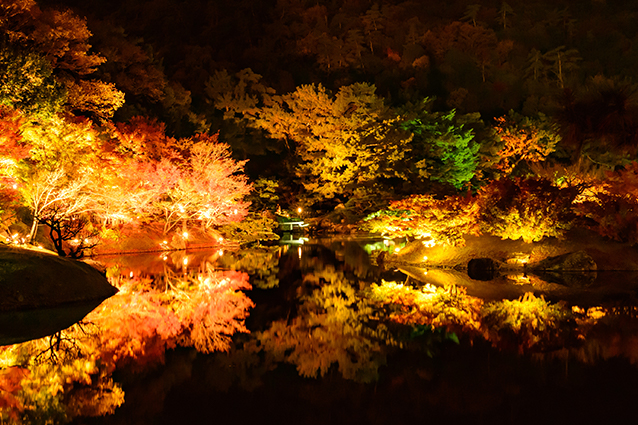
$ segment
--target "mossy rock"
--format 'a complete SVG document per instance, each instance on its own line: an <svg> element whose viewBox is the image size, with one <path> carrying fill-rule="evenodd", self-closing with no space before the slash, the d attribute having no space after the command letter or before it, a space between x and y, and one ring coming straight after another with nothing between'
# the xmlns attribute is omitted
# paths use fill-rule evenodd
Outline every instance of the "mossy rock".
<svg viewBox="0 0 638 425"><path fill-rule="evenodd" d="M44 308L93 300L105 299L116 293L117 289L110 285L105 276L92 266L81 261L64 258L50 252L10 247L0 247L0 311L9 311Z"/></svg>

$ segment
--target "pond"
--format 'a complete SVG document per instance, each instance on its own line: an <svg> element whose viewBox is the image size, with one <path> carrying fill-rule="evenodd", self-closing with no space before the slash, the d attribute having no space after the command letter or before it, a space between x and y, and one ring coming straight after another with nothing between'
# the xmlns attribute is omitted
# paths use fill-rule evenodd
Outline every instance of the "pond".
<svg viewBox="0 0 638 425"><path fill-rule="evenodd" d="M634 273L598 274L576 289L534 276L500 276L491 281L472 279L462 271L388 267L375 261L380 250L393 250L393 241L347 238L316 240L288 238L282 245L238 250L184 251L100 258L119 293L104 302L79 323L50 337L1 348L0 403L5 423L142 424L279 422L284 423L505 423L614 422L636 418L638 390L638 323L636 297L638 278Z"/></svg>

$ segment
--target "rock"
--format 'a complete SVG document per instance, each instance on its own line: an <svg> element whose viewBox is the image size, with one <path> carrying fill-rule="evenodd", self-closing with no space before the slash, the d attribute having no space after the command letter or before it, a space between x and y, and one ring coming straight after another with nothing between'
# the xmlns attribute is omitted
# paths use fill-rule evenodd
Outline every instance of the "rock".
<svg viewBox="0 0 638 425"><path fill-rule="evenodd" d="M534 274L546 281L576 288L583 288L589 286L594 283L597 275L597 264L586 251L582 250L548 258L530 266Z"/></svg>
<svg viewBox="0 0 638 425"><path fill-rule="evenodd" d="M478 280L486 281L493 280L496 276L496 272L498 268L497 264L493 259L489 258L476 258L469 261L467 267L467 271L468 275L471 279Z"/></svg>
<svg viewBox="0 0 638 425"><path fill-rule="evenodd" d="M67 304L106 299L118 292L98 270L83 262L61 257L45 251L8 247L0 247L0 311L12 311L53 307Z"/></svg>
<svg viewBox="0 0 638 425"><path fill-rule="evenodd" d="M529 267L534 270L571 272L580 271L597 271L597 264L586 251L577 251L557 256L547 258Z"/></svg>

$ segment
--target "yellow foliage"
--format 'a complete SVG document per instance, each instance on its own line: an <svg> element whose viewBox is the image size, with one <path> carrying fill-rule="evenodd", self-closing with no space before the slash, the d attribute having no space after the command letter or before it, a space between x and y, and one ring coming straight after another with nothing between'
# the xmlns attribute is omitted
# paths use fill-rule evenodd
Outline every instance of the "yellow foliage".
<svg viewBox="0 0 638 425"><path fill-rule="evenodd" d="M571 311L566 309L564 303L551 304L546 301L543 296L537 297L531 293L527 293L517 300L505 300L486 304L481 311L483 317L485 337L496 344L507 339L508 332L512 331L517 337L519 349L531 348L539 344L550 344L559 337L560 327L571 315Z"/></svg>
<svg viewBox="0 0 638 425"><path fill-rule="evenodd" d="M479 332L481 325L480 310L483 303L480 299L466 295L466 288L453 286L443 288L427 285L420 288L415 288L394 282L383 281L380 285L375 284L371 285L371 298L375 301L385 304L392 304L399 307L399 311L391 314L390 318L401 323L430 325L434 327L444 327L450 330L461 329L470 333Z"/></svg>

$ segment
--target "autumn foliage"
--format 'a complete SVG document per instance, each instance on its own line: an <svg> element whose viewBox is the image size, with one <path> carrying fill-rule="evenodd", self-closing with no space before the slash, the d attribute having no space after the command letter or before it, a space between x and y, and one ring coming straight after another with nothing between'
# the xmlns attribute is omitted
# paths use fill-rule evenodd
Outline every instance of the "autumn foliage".
<svg viewBox="0 0 638 425"><path fill-rule="evenodd" d="M128 213L120 212L130 217L139 216L146 222L161 222L166 233L179 224L197 223L206 228L240 221L247 213L248 203L242 199L251 191L246 177L241 174L245 162L232 160L228 145L218 142L217 135L200 134L188 139L175 139L165 136L161 125L143 120L135 120L127 126L121 126L116 134L121 141L120 150L133 155L120 156L121 164L115 193L128 208Z"/></svg>
<svg viewBox="0 0 638 425"><path fill-rule="evenodd" d="M480 190L477 199L481 206L480 224L482 232L514 240L521 238L526 242L535 242L547 237L562 237L565 231L571 227L574 217L571 209L573 202L579 191L578 187L560 188L553 185L550 180L534 178L522 179L507 179L503 178L492 182Z"/></svg>
<svg viewBox="0 0 638 425"><path fill-rule="evenodd" d="M431 195L415 195L404 200L392 202L387 210L370 215L367 219L366 228L373 232L377 232L392 237L407 237L419 239L433 239L438 242L454 245L462 243L464 235L478 233L478 205L472 197L453 196L442 199L437 199Z"/></svg>
<svg viewBox="0 0 638 425"><path fill-rule="evenodd" d="M410 325L425 324L435 327L443 327L450 331L461 331L474 336L480 331L481 325L480 313L483 302L478 298L466 296L466 288L459 287L439 288L429 285L417 289L400 283L384 281L380 284L373 284L370 290L372 299L383 304L395 304L399 309L391 314L391 320Z"/></svg>
<svg viewBox="0 0 638 425"><path fill-rule="evenodd" d="M466 294L465 288L453 286L443 288L429 285L419 288L393 282L385 282L373 285L370 289L372 300L386 306L391 305L397 308L390 315L391 320L410 325L427 325L436 328L442 328L450 332L460 332L469 339L484 338L497 347L512 349L522 352L540 351L549 347L561 346L565 341L565 336L561 329L565 329L573 318L571 310L563 303L550 303L541 296L537 297L530 292L515 300L487 301Z"/></svg>
<svg viewBox="0 0 638 425"><path fill-rule="evenodd" d="M589 183L589 189L586 196L580 197L575 205L575 212L582 221L583 225L595 231L601 235L617 241L634 243L638 242L638 163L633 162L615 172L607 172L604 179L599 179Z"/></svg>
<svg viewBox="0 0 638 425"><path fill-rule="evenodd" d="M393 237L407 237L419 239L431 238L440 243L455 245L462 244L464 235L490 234L505 239L522 239L526 242L535 242L547 237L562 237L565 231L571 227L576 217L572 209L572 204L582 189L577 186L558 188L550 180L538 178L503 178L491 182L479 190L476 195L458 196L449 196L439 200L430 195L415 195L404 200L392 202L389 209L368 216L366 226L369 230Z"/></svg>
<svg viewBox="0 0 638 425"><path fill-rule="evenodd" d="M231 336L237 332L247 332L243 322L253 304L240 290L250 289L247 275L239 272L217 272L209 269L206 273L200 273L170 282L168 290L152 288L146 280L124 280L118 294L105 301L99 309L93 312L85 319L100 328L101 349L104 355L119 364L134 360L136 364L161 361L165 351L178 345L194 347L203 352L224 351L229 349Z"/></svg>
<svg viewBox="0 0 638 425"><path fill-rule="evenodd" d="M342 271L328 268L305 275L304 281L314 288L302 301L299 315L289 320L277 320L258 336L261 347L274 355L276 359L294 364L301 376L310 377L325 376L335 364L345 378L363 382L369 382L378 378L378 368L384 360L380 344L371 332L368 326L372 311L369 302L363 298L345 277Z"/></svg>
<svg viewBox="0 0 638 425"><path fill-rule="evenodd" d="M560 138L556 127L543 114L537 120L521 116L511 111L509 115L497 118L494 128L501 142L500 150L496 153L497 161L496 168L505 174L510 174L522 163L530 164L544 161L556 148Z"/></svg>

